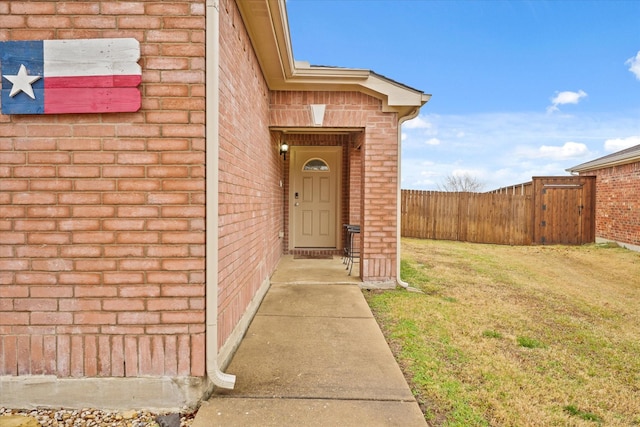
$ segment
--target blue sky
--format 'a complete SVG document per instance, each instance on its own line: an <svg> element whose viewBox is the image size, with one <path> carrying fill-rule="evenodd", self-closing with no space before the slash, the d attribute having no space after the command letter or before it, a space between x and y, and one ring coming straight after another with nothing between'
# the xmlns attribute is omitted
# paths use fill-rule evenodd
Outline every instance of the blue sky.
<svg viewBox="0 0 640 427"><path fill-rule="evenodd" d="M467 173L482 182L486 190L529 181L532 176L567 175L565 169L640 143L640 1L586 0L559 1L345 0L288 0L287 5L294 57L318 65L368 69L433 96L422 108L419 117L402 125L402 188L436 190L447 176Z"/></svg>

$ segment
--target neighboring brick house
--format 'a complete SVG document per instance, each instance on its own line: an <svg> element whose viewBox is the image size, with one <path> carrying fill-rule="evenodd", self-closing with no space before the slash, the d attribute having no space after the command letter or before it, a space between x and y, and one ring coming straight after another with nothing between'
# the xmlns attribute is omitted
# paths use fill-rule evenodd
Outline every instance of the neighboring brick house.
<svg viewBox="0 0 640 427"><path fill-rule="evenodd" d="M172 409L194 405L215 386L233 387L234 378L223 373L269 285L269 280L283 254L308 250L311 245L336 254L343 248L342 223L361 225L362 251L359 274L364 286L394 286L399 276L399 223L398 219L400 123L415 116L430 96L366 70L311 66L293 61L284 0L118 1L0 1L0 41L112 38L134 38L140 42L142 75L142 107L135 113L36 115L0 115L0 406L135 407ZM305 241L306 216L295 209L308 185L331 197L330 209L320 208L327 241ZM285 161L280 152L283 141L291 147ZM2 88L7 91L11 83L3 77Z"/></svg>
<svg viewBox="0 0 640 427"><path fill-rule="evenodd" d="M633 250L640 251L640 144L574 167L566 170L580 175L596 177L596 205L595 209L596 225L596 242L614 242Z"/></svg>

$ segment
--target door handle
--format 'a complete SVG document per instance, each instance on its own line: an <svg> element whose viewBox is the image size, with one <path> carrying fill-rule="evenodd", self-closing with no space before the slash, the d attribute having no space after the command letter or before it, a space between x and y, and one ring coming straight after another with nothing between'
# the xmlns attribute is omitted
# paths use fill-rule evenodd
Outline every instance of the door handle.
<svg viewBox="0 0 640 427"><path fill-rule="evenodd" d="M293 205L295 206L299 206L299 202L297 202Z"/></svg>

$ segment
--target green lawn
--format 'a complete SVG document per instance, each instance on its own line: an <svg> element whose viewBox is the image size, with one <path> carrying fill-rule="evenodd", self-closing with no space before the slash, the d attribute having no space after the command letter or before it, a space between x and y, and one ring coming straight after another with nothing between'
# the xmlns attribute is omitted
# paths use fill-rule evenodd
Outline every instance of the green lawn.
<svg viewBox="0 0 640 427"><path fill-rule="evenodd" d="M640 254L608 245L515 247L439 241L403 239L402 278L424 293L414 293L403 290L365 292L368 301L413 389L429 423L440 426L555 426L640 425Z"/></svg>

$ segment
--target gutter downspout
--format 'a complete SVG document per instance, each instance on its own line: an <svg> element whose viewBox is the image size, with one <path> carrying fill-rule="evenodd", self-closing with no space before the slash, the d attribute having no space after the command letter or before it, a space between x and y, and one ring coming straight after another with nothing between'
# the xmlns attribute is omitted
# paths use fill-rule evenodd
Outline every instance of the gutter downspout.
<svg viewBox="0 0 640 427"><path fill-rule="evenodd" d="M398 162L398 176L397 183L398 181L397 196L397 252L396 256L397 260L396 272L396 279L397 285L402 287L407 290L413 292L421 292L420 290L410 286L410 284L402 280L401 275L401 161L402 155L401 157L402 145L401 147L402 134L401 127L404 122L412 119L418 116L421 107L418 107L407 115L400 118L398 122L398 156L397 154Z"/></svg>
<svg viewBox="0 0 640 427"><path fill-rule="evenodd" d="M218 364L218 259L219 255L218 240L218 188L219 146L219 0L206 0L206 15L205 68L206 72L205 83L206 90L205 95L206 105L205 109L206 119L205 135L206 147L205 151L206 213L206 277L205 281L206 307L206 374L215 386L227 389L234 389L236 377L222 372Z"/></svg>

